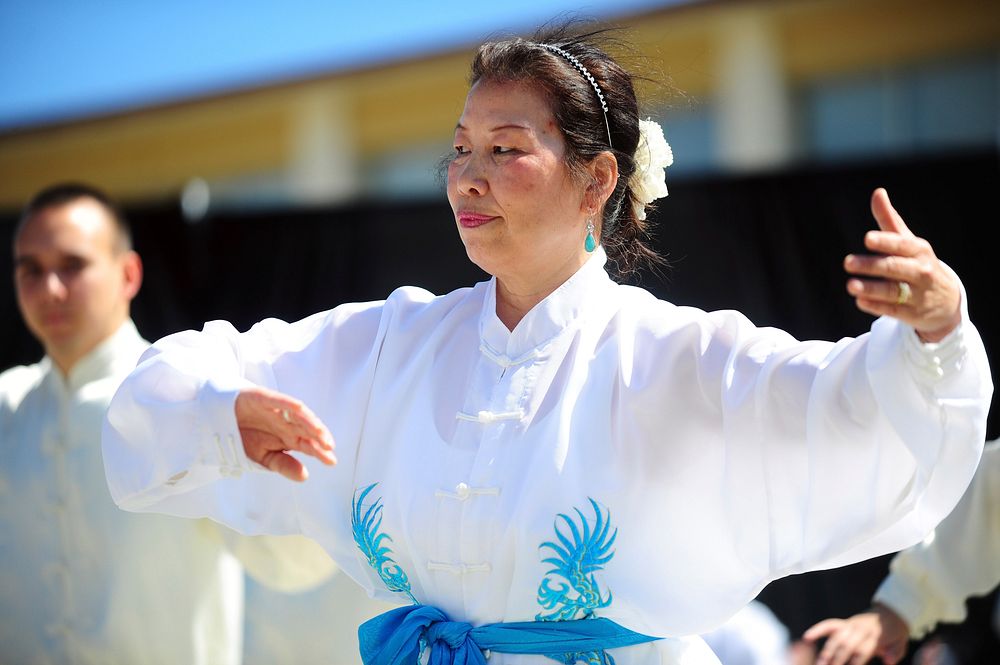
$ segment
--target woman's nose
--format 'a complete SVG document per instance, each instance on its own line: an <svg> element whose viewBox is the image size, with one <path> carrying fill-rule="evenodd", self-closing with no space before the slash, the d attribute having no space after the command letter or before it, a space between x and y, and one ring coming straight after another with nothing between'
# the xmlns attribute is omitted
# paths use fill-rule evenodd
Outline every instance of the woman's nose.
<svg viewBox="0 0 1000 665"><path fill-rule="evenodd" d="M488 190L488 183L480 160L475 154L471 154L461 165L456 165L458 169L456 186L459 192L464 195L473 197L485 195Z"/></svg>

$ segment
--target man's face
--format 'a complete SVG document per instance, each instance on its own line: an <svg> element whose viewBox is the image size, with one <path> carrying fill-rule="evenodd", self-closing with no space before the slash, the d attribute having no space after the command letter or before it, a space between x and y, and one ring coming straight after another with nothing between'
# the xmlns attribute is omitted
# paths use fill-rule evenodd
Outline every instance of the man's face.
<svg viewBox="0 0 1000 665"><path fill-rule="evenodd" d="M114 223L103 206L88 197L42 209L27 221L14 243L15 280L19 307L28 327L63 370L68 371L74 363L115 332L128 316L129 303L138 288L138 282L129 274L128 263L139 259L132 253L120 248Z"/></svg>

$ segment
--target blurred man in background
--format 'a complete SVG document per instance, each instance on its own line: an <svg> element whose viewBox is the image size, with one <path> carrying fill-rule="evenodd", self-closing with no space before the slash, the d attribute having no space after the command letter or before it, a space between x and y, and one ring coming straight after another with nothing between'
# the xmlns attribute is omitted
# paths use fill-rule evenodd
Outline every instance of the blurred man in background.
<svg viewBox="0 0 1000 665"><path fill-rule="evenodd" d="M112 503L106 484L100 446L101 423L109 400L147 345L130 319L130 304L142 284L142 265L123 216L103 193L86 185L68 184L51 187L36 195L23 212L13 243L17 301L26 325L44 347L45 356L38 364L13 368L0 375L0 532L0 661L6 663L55 663L235 665L241 661L243 629L243 567L266 583L282 590L303 589L328 577L335 568L317 545L303 539L242 538L212 523L122 512Z"/></svg>

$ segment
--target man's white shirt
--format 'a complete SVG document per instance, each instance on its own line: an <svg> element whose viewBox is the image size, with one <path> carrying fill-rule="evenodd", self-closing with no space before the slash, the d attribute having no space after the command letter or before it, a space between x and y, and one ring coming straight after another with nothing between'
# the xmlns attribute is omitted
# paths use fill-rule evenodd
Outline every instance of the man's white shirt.
<svg viewBox="0 0 1000 665"><path fill-rule="evenodd" d="M210 521L125 513L114 504L108 491L100 445L101 422L113 394L148 345L130 321L62 376L48 357L31 366L14 367L0 376L0 549L0 662L21 664L230 665L240 664L243 639L244 569L278 590L299 590L317 584L336 570L328 557L306 538L242 538ZM331 656L335 658L353 658L353 644ZM273 624L296 619L276 617Z"/></svg>

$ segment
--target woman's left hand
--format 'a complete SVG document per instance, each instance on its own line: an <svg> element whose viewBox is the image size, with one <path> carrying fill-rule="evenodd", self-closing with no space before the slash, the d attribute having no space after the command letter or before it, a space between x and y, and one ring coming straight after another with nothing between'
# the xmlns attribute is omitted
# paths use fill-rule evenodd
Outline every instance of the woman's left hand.
<svg viewBox="0 0 1000 665"><path fill-rule="evenodd" d="M881 230L868 232L865 237L865 247L875 255L847 255L843 267L849 273L867 278L852 277L847 283L847 290L856 300L857 307L867 313L878 316L887 315L898 319L912 326L923 342L938 342L956 328L961 321L959 284L952 273L938 260L929 242L914 235L890 203L886 190L879 188L872 195L871 210Z"/></svg>

